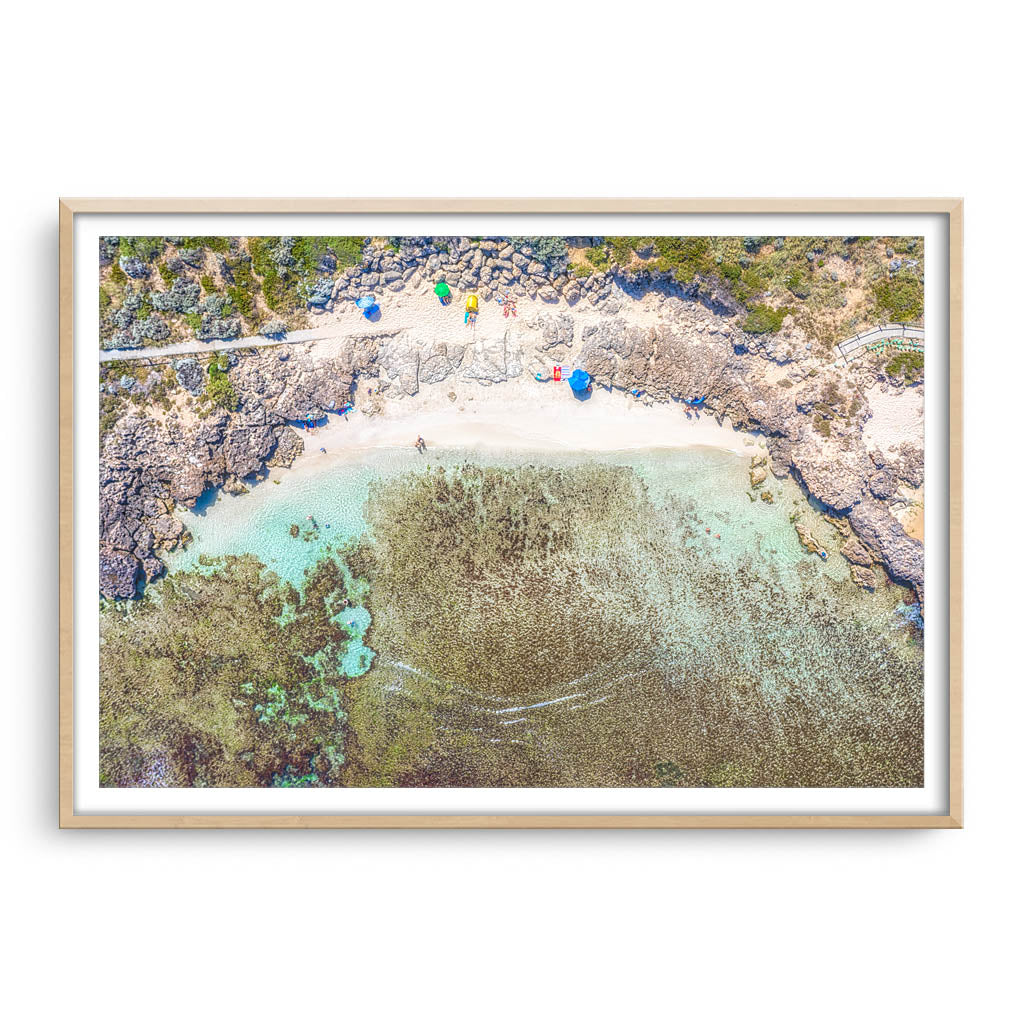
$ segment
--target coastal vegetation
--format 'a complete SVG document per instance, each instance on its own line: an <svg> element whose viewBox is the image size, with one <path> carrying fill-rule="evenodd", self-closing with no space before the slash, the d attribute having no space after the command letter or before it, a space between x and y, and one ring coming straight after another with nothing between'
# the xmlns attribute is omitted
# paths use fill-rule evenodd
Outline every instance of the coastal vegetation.
<svg viewBox="0 0 1024 1024"><path fill-rule="evenodd" d="M718 283L745 314L744 329L753 333L776 333L789 314L824 346L831 345L876 318L915 321L923 314L923 258L919 239L808 237L605 237L599 245L574 251L571 272L578 280L603 272L611 266L639 280L653 272L666 274L684 286L699 279ZM892 259L896 252L911 259Z"/></svg>
<svg viewBox="0 0 1024 1024"><path fill-rule="evenodd" d="M784 320L790 311L788 307L773 308L765 304L759 304L751 307L742 328L749 333L757 334L777 332L781 327Z"/></svg>
<svg viewBox="0 0 1024 1024"><path fill-rule="evenodd" d="M880 319L889 319L899 322L912 322L918 320L923 314L923 279L911 272L900 270L893 276L880 279L873 285L872 290Z"/></svg>
<svg viewBox="0 0 1024 1024"><path fill-rule="evenodd" d="M302 326L307 309L330 299L331 275L341 269L362 262L364 238L335 236L229 238L220 236L186 237L125 237L100 239L101 293L100 343L103 348L139 348L195 338L207 340L257 332L260 323L274 315L287 318L290 326Z"/></svg>
<svg viewBox="0 0 1024 1024"><path fill-rule="evenodd" d="M919 351L901 351L887 363L885 370L888 375L894 378L901 378L908 383L918 380L923 375L924 365L924 354Z"/></svg>
<svg viewBox="0 0 1024 1024"><path fill-rule="evenodd" d="M226 356L211 362L208 368L208 378L206 386L206 396L212 403L220 408L230 411L237 407L238 399L227 372L228 366Z"/></svg>
<svg viewBox="0 0 1024 1024"><path fill-rule="evenodd" d="M710 286L742 315L753 333L776 333L788 315L824 348L878 318L917 322L923 314L923 254L919 239L736 236L612 236L591 239L582 248L569 250L568 239L556 236L514 236L507 239L430 239L426 252L447 255L452 249L507 242L524 258L515 268L533 281L580 282L581 289L594 275L618 275L640 285L658 275L684 285ZM138 348L197 338L206 340L257 333L262 323L275 318L291 329L308 325L308 311L330 303L338 274L383 254L406 266L415 256L402 239L372 239L344 236L189 237L114 237L100 239L101 275L100 344L108 348ZM383 276L373 271L364 281L383 283Z"/></svg>

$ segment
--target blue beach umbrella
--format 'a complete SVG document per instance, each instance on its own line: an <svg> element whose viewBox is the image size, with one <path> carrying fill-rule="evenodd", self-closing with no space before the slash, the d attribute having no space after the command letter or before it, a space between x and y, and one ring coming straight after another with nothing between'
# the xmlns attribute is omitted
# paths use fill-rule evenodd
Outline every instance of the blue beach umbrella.
<svg viewBox="0 0 1024 1024"><path fill-rule="evenodd" d="M581 391L586 390L590 383L590 378L589 374L582 370L577 368L573 372L569 378L568 382L571 388L575 391Z"/></svg>
<svg viewBox="0 0 1024 1024"><path fill-rule="evenodd" d="M355 306L362 311L365 319L372 319L379 308L373 295L363 296L356 300Z"/></svg>

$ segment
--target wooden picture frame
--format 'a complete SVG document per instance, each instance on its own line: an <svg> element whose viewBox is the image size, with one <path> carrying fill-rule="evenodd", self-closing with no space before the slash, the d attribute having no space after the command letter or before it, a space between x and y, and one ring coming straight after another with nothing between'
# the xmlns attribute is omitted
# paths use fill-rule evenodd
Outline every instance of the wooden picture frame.
<svg viewBox="0 0 1024 1024"><path fill-rule="evenodd" d="M60 576L59 823L61 828L526 828L760 829L769 828L861 828L884 829L959 828L963 826L962 672L963 202L958 198L656 199L516 199L372 198L366 199L108 198L65 198L59 204L60 256L60 344L59 367L60 415ZM73 606L74 319L73 242L75 216L95 213L320 214L458 213L573 214L930 214L948 218L949 430L949 467L948 804L944 814L723 814L582 814L390 815L164 814L123 815L76 813L73 786L73 653L74 649Z"/></svg>

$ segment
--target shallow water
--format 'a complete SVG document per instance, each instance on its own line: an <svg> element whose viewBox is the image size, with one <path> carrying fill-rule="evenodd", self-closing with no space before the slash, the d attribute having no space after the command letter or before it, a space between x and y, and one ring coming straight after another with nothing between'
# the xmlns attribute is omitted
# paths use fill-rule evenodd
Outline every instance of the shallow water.
<svg viewBox="0 0 1024 1024"><path fill-rule="evenodd" d="M471 566L438 567L428 560L411 576L384 570L365 607L349 608L339 617L357 633L343 665L351 684L352 785L920 785L921 647L900 589L883 584L872 594L851 584L838 530L812 511L793 481L767 481L775 502L768 505L749 487L749 459L713 449L594 454L381 450L359 456L311 459L240 496L223 495L183 519L194 539L188 549L168 557L169 570L192 567L201 555L254 554L282 578L300 587L305 570L334 548L359 536L405 538L403 519L417 519L406 492L441 467L531 468L557 472L561 487L600 468L622 493L635 486L640 518L632 513L630 492L615 512L615 492L591 503L585 490L573 497L571 557L520 561L467 545ZM793 517L808 526L829 555L827 562L804 551L793 528ZM417 562L416 533L402 558Z"/></svg>
<svg viewBox="0 0 1024 1024"><path fill-rule="evenodd" d="M476 450L419 453L387 449L367 455L308 461L295 471L274 471L278 484L269 479L254 486L248 494L232 495L210 488L193 509L178 512L193 539L186 549L164 555L169 571L194 567L201 555L254 554L284 580L301 587L303 573L333 547L360 536L366 528L365 509L372 480L444 466L449 468L468 463L484 466L538 465L570 469L583 464L630 467L645 482L655 503L676 505L697 535L680 539L720 568L743 563L748 557L761 560L795 585L805 580L809 565L817 577L840 582L848 580L847 563L837 554L844 540L828 522L813 513L795 482L771 478L754 493L748 478L749 458L714 449L694 448L671 452L660 450L584 455L518 452L494 453ZM851 585L848 600L852 612L882 621L890 619L894 605L891 596L869 594ZM795 512L830 554L827 562L810 557L800 544L790 519ZM774 505L760 501L759 492L769 486L775 497ZM290 534L293 526L299 527L298 539Z"/></svg>

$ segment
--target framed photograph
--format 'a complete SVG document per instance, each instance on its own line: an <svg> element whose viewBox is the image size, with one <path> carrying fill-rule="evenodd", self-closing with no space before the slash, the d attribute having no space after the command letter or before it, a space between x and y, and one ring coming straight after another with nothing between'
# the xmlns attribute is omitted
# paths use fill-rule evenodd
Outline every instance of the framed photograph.
<svg viewBox="0 0 1024 1024"><path fill-rule="evenodd" d="M60 205L60 826L76 828L962 828L961 504L962 202L957 199L64 199Z"/></svg>

